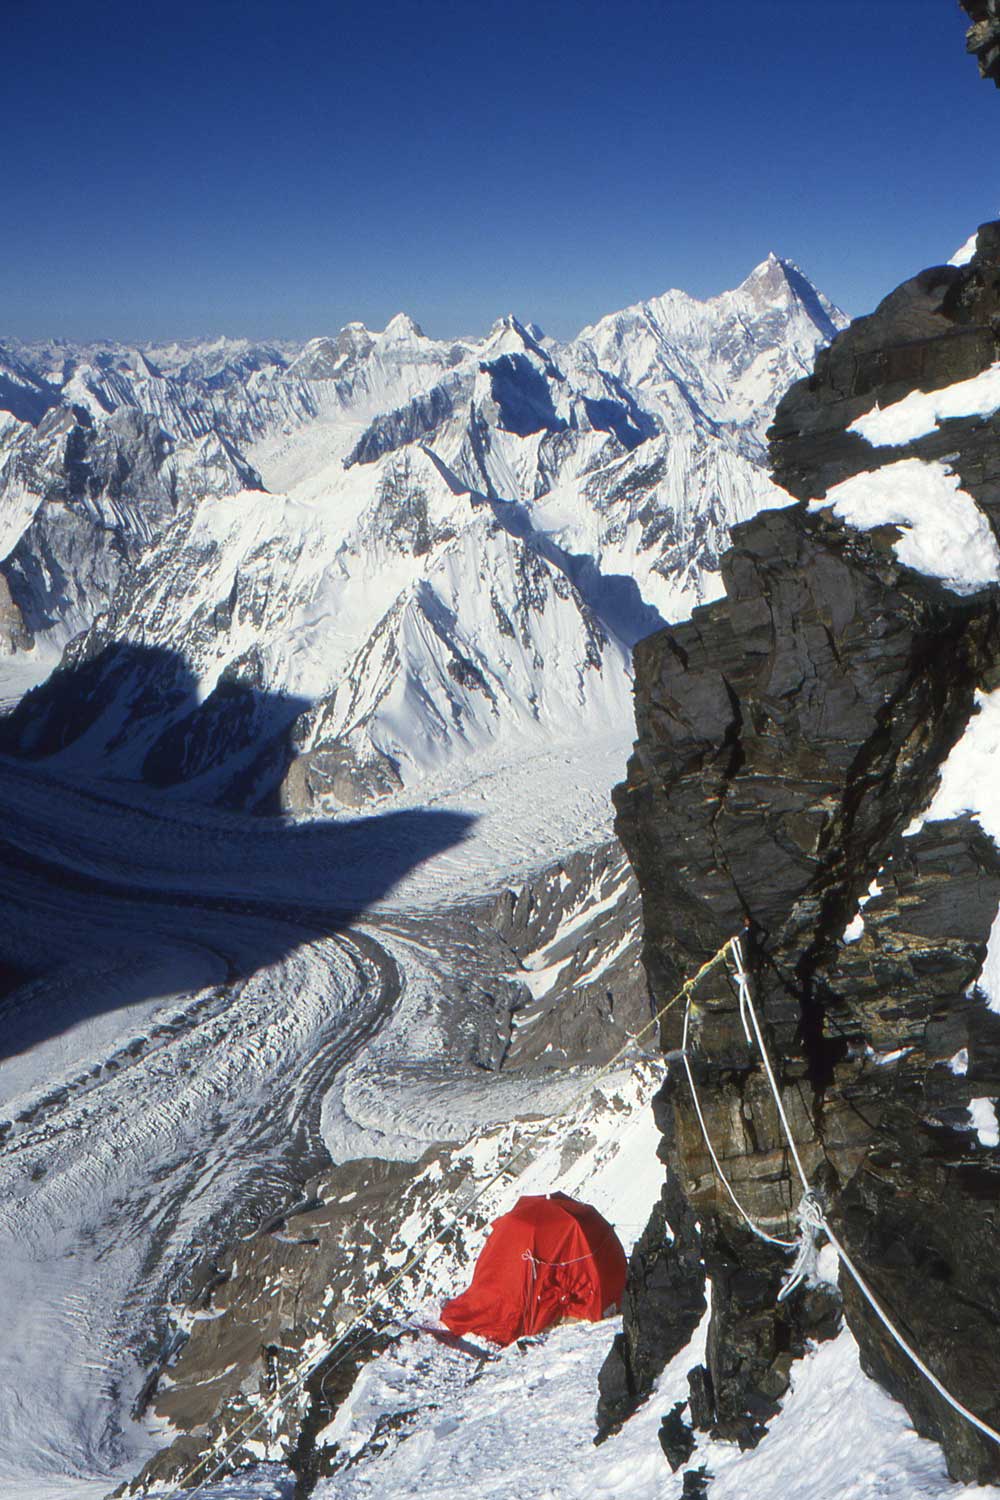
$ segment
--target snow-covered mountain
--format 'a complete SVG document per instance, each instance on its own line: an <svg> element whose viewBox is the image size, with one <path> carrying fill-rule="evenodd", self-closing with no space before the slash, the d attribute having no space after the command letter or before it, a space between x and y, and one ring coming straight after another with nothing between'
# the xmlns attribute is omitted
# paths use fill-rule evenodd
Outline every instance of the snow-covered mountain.
<svg viewBox="0 0 1000 1500"><path fill-rule="evenodd" d="M605 318L562 347L510 316L498 321L483 340L433 341L402 314L376 334L357 324L298 348L224 340L197 346L19 345L8 350L0 400L12 408L0 428L0 634L2 695L9 700L46 676L65 646L60 669L4 727L8 749L164 783L251 805L278 792L284 805L356 803L415 780L446 758L502 743L539 745L629 720L629 648L665 617L677 618L718 592L718 558L733 525L778 497L763 468L763 434L779 394L845 320L790 263L770 257L735 290L703 303L676 291Z"/></svg>

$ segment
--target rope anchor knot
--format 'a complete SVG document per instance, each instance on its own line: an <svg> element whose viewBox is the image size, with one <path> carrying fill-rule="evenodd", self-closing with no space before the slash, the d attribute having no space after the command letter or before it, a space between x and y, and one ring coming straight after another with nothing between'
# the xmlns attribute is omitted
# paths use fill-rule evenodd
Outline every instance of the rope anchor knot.
<svg viewBox="0 0 1000 1500"><path fill-rule="evenodd" d="M826 1232L826 1223L823 1205L817 1193L811 1190L803 1194L796 1213L799 1229L799 1235L795 1260L787 1272L778 1295L778 1302L786 1300L799 1285L814 1278L816 1273L820 1233Z"/></svg>

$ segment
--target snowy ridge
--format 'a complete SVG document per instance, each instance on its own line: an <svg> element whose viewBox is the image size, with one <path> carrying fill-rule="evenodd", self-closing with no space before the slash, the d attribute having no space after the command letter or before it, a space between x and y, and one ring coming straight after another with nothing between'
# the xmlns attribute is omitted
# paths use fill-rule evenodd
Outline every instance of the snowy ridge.
<svg viewBox="0 0 1000 1500"><path fill-rule="evenodd" d="M625 383L640 393L644 403L663 413L701 412L711 420L749 426L762 438L777 394L812 367L818 333L827 342L848 320L810 284L793 263L770 254L738 288L703 302L675 290L615 314L582 331L576 343L583 357L590 355L599 366L616 369Z"/></svg>

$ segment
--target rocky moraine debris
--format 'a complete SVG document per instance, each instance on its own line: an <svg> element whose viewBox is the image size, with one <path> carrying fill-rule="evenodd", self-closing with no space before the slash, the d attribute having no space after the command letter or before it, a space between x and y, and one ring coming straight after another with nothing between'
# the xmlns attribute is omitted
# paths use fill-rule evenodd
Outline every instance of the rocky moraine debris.
<svg viewBox="0 0 1000 1500"><path fill-rule="evenodd" d="M1000 1428L1000 1150L974 1128L973 1101L1000 1095L1000 1018L978 986L1000 900L1000 851L971 814L914 825L937 789L940 767L974 715L976 695L1000 686L1000 603L995 585L960 593L899 563L897 525L855 531L809 504L845 478L906 459L946 464L1000 535L1000 414L943 419L909 443L875 446L848 428L864 412L971 378L1000 359L1000 224L984 225L971 263L925 270L839 336L781 402L770 436L774 476L798 501L736 527L723 567L726 597L636 648L638 743L616 800L618 830L638 876L644 912L644 963L658 1005L732 935L744 930L754 991L798 1149L834 1228L875 1293L951 1393L989 1424ZM945 1404L893 1343L844 1273L776 1302L788 1256L751 1235L717 1180L698 1125L679 1056L684 1011L675 1006L661 1028L669 1073L657 1101L668 1183L632 1259L624 1328L602 1372L600 1420L607 1431L647 1394L665 1361L682 1348L703 1311L706 1276L712 1286L707 1365L691 1372L690 1423L750 1447L760 1440L788 1385L792 1359L837 1327L839 1298L867 1370L907 1407L918 1430L941 1442L953 1477L983 1482L1000 1478L1000 1450ZM793 1239L800 1190L761 1065L743 1035L732 979L720 967L697 990L690 1043L709 1132L742 1203L768 1234Z"/></svg>

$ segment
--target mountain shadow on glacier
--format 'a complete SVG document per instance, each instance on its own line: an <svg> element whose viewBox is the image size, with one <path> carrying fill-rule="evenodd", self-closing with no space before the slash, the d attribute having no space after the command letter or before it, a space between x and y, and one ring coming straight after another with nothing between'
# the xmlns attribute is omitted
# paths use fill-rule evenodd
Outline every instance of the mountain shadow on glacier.
<svg viewBox="0 0 1000 1500"><path fill-rule="evenodd" d="M300 945L344 932L415 867L463 841L475 820L465 813L417 809L306 823L219 812L109 783L80 786L38 768L0 759L0 903L0 974L8 980L0 1006L0 1058L10 1056L98 1013L215 982L240 980L279 962Z"/></svg>
<svg viewBox="0 0 1000 1500"><path fill-rule="evenodd" d="M0 723L0 805L0 996L0 1056L8 1056L98 1011L158 997L144 985L170 981L172 954L186 976L196 954L216 979L239 980L279 961L299 945L343 931L417 866L463 840L475 819L468 814L418 809L310 822L258 815L295 755L291 731L304 703L229 679L199 705L194 674L178 653L126 643L111 644L86 661L66 662ZM112 985L88 982L111 965L122 977ZM258 812L221 810L240 802Z"/></svg>
<svg viewBox="0 0 1000 1500"><path fill-rule="evenodd" d="M224 670L210 692L202 699L197 675L181 653L128 641L111 641L92 653L74 658L71 651L49 678L30 692L0 724L0 751L21 758L53 760L58 769L100 777L110 776L165 789L182 786L194 800L263 812L278 812L276 791L296 754L291 727L309 703L301 697L265 690L260 653L254 648Z"/></svg>

